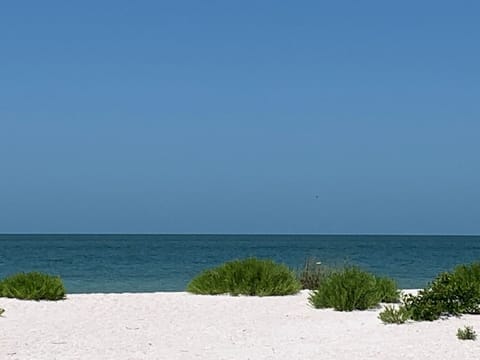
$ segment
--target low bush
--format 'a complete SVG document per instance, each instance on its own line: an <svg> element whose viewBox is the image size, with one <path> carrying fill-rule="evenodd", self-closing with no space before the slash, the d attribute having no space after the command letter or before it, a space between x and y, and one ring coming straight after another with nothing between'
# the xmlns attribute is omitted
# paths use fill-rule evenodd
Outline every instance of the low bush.
<svg viewBox="0 0 480 360"><path fill-rule="evenodd" d="M320 284L328 275L331 271L329 268L321 264L316 258L311 257L306 259L303 267L298 273L298 278L301 284L303 289L313 290L319 288Z"/></svg>
<svg viewBox="0 0 480 360"><path fill-rule="evenodd" d="M476 332L474 331L472 327L468 326L466 326L462 329L463 328L459 328L457 331L457 338L461 340L476 340L477 336Z"/></svg>
<svg viewBox="0 0 480 360"><path fill-rule="evenodd" d="M212 295L219 294L242 295L263 296L270 296L296 294L301 288L301 285L297 278L295 273L286 266L270 260L262 260L254 258L250 258L242 260L237 260L225 263L219 267L205 271L193 279L187 286L187 291L196 294L208 294Z"/></svg>
<svg viewBox="0 0 480 360"><path fill-rule="evenodd" d="M20 273L3 279L0 283L0 296L3 297L13 298L29 300L59 300L65 298L65 288L60 277L50 275L37 272L32 272L28 273Z"/></svg>
<svg viewBox="0 0 480 360"><path fill-rule="evenodd" d="M383 311L379 314L379 318L383 323L390 324L394 323L397 324L402 324L409 320L411 316L410 312L403 306L395 307L390 305L385 307Z"/></svg>
<svg viewBox="0 0 480 360"><path fill-rule="evenodd" d="M2 314L6 311L2 308L0 308L0 316L2 316Z"/></svg>
<svg viewBox="0 0 480 360"><path fill-rule="evenodd" d="M390 296L390 288L387 293L385 289L386 281L382 280L374 275L364 271L356 267L347 267L341 270L333 272L324 279L318 288L310 294L309 301L316 308L333 308L338 311L364 310L370 308L376 307L381 301ZM388 282L390 286L394 282Z"/></svg>
<svg viewBox="0 0 480 360"><path fill-rule="evenodd" d="M474 263L469 265L461 265L457 267L451 272L446 272L438 275L436 279L424 289L420 291L417 296L411 295L406 296L404 300L405 306L411 313L413 320L421 321L422 320L432 321L444 316L455 316L467 313L474 314L480 313L480 263Z"/></svg>
<svg viewBox="0 0 480 360"><path fill-rule="evenodd" d="M400 300L400 292L397 285L396 281L390 278L386 277L376 277L376 287L380 294L381 299L380 302L389 303L398 303Z"/></svg>

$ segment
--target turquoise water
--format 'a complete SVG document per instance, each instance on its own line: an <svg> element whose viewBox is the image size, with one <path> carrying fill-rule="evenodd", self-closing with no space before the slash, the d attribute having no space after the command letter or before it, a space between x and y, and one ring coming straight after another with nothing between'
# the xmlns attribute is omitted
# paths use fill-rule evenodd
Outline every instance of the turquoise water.
<svg viewBox="0 0 480 360"><path fill-rule="evenodd" d="M250 256L274 259L296 268L301 267L306 256L314 256L326 264L337 265L347 262L361 266L379 275L387 275L396 279L402 288L421 288L438 273L450 269L458 264L480 260L480 236L373 236L313 235L0 235L0 277L22 271L42 271L59 275L64 279L68 293L180 291L184 290L189 280L200 271L232 259Z"/></svg>

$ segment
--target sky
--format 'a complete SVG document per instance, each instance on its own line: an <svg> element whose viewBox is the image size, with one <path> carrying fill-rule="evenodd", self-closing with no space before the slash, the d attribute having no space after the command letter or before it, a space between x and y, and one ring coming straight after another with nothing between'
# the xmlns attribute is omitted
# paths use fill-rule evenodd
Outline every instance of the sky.
<svg viewBox="0 0 480 360"><path fill-rule="evenodd" d="M6 1L0 12L0 233L169 233L480 234L480 21L480 3L476 1L194 1L74 1Z"/></svg>

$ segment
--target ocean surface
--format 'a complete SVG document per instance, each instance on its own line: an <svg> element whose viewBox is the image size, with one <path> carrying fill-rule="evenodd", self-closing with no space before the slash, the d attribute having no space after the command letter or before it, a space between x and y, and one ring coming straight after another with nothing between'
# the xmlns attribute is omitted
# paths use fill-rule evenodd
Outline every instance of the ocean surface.
<svg viewBox="0 0 480 360"><path fill-rule="evenodd" d="M298 235L45 235L0 235L0 277L23 271L40 271L62 276L69 293L183 291L190 279L203 270L233 259L248 257L270 258L296 269L301 268L307 257L314 257L326 265L340 266L346 263L360 266L379 275L386 275L395 278L401 288L422 288L440 272L452 269L455 265L480 260L480 236L430 236Z"/></svg>

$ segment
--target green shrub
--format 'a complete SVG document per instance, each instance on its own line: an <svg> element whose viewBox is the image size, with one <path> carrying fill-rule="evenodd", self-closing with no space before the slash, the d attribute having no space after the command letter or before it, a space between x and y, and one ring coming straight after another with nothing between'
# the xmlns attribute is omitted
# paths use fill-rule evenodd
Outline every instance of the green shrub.
<svg viewBox="0 0 480 360"><path fill-rule="evenodd" d="M306 259L303 267L298 274L298 278L301 284L303 289L313 290L318 288L323 280L331 271L330 269L323 265L315 258L311 257Z"/></svg>
<svg viewBox="0 0 480 360"><path fill-rule="evenodd" d="M301 284L297 279L294 272L284 265L276 263L270 260L262 260L254 258L247 258L249 259L230 261L216 268L204 271L190 282L187 287L187 291L196 294L208 294L213 295L218 294L243 295L264 296L287 295L297 293L301 288Z"/></svg>
<svg viewBox="0 0 480 360"><path fill-rule="evenodd" d="M316 308L333 308L338 311L364 310L370 308L376 307L383 299L391 294L385 292L385 285L386 281L381 280L377 277L356 267L347 267L341 270L333 272L324 279L317 290L313 291L310 295L309 300L312 305Z"/></svg>
<svg viewBox="0 0 480 360"><path fill-rule="evenodd" d="M2 316L2 314L6 311L2 308L0 308L0 316Z"/></svg>
<svg viewBox="0 0 480 360"><path fill-rule="evenodd" d="M457 331L457 338L461 340L476 340L477 336L476 332L474 331L472 327L468 326L465 326L462 330L460 327Z"/></svg>
<svg viewBox="0 0 480 360"><path fill-rule="evenodd" d="M410 294L404 297L404 302L405 306L411 314L412 320L421 321L430 321L437 320L441 315L445 313L443 304L440 302L434 299L426 292L420 291L418 295L416 296Z"/></svg>
<svg viewBox="0 0 480 360"><path fill-rule="evenodd" d="M398 324L402 324L409 320L411 316L410 312L404 306L400 306L396 308L390 305L385 307L383 311L379 315L379 319L384 323L389 324L393 323Z"/></svg>
<svg viewBox="0 0 480 360"><path fill-rule="evenodd" d="M390 278L384 277L376 277L376 287L380 293L381 297L381 302L388 303L398 303L400 299L400 292L397 285L396 281Z"/></svg>
<svg viewBox="0 0 480 360"><path fill-rule="evenodd" d="M62 280L58 277L36 272L32 272L28 273L20 273L3 279L0 283L0 296L3 297L13 298L29 300L59 300L65 298L65 289Z"/></svg>
<svg viewBox="0 0 480 360"><path fill-rule="evenodd" d="M412 315L412 319L419 321L423 320L432 321L444 316L455 316L467 313L474 314L480 313L480 263L474 263L469 265L461 265L457 267L451 272L446 272L438 275L436 279L424 289L420 291L417 296L411 295L406 296L404 300L405 305Z"/></svg>

